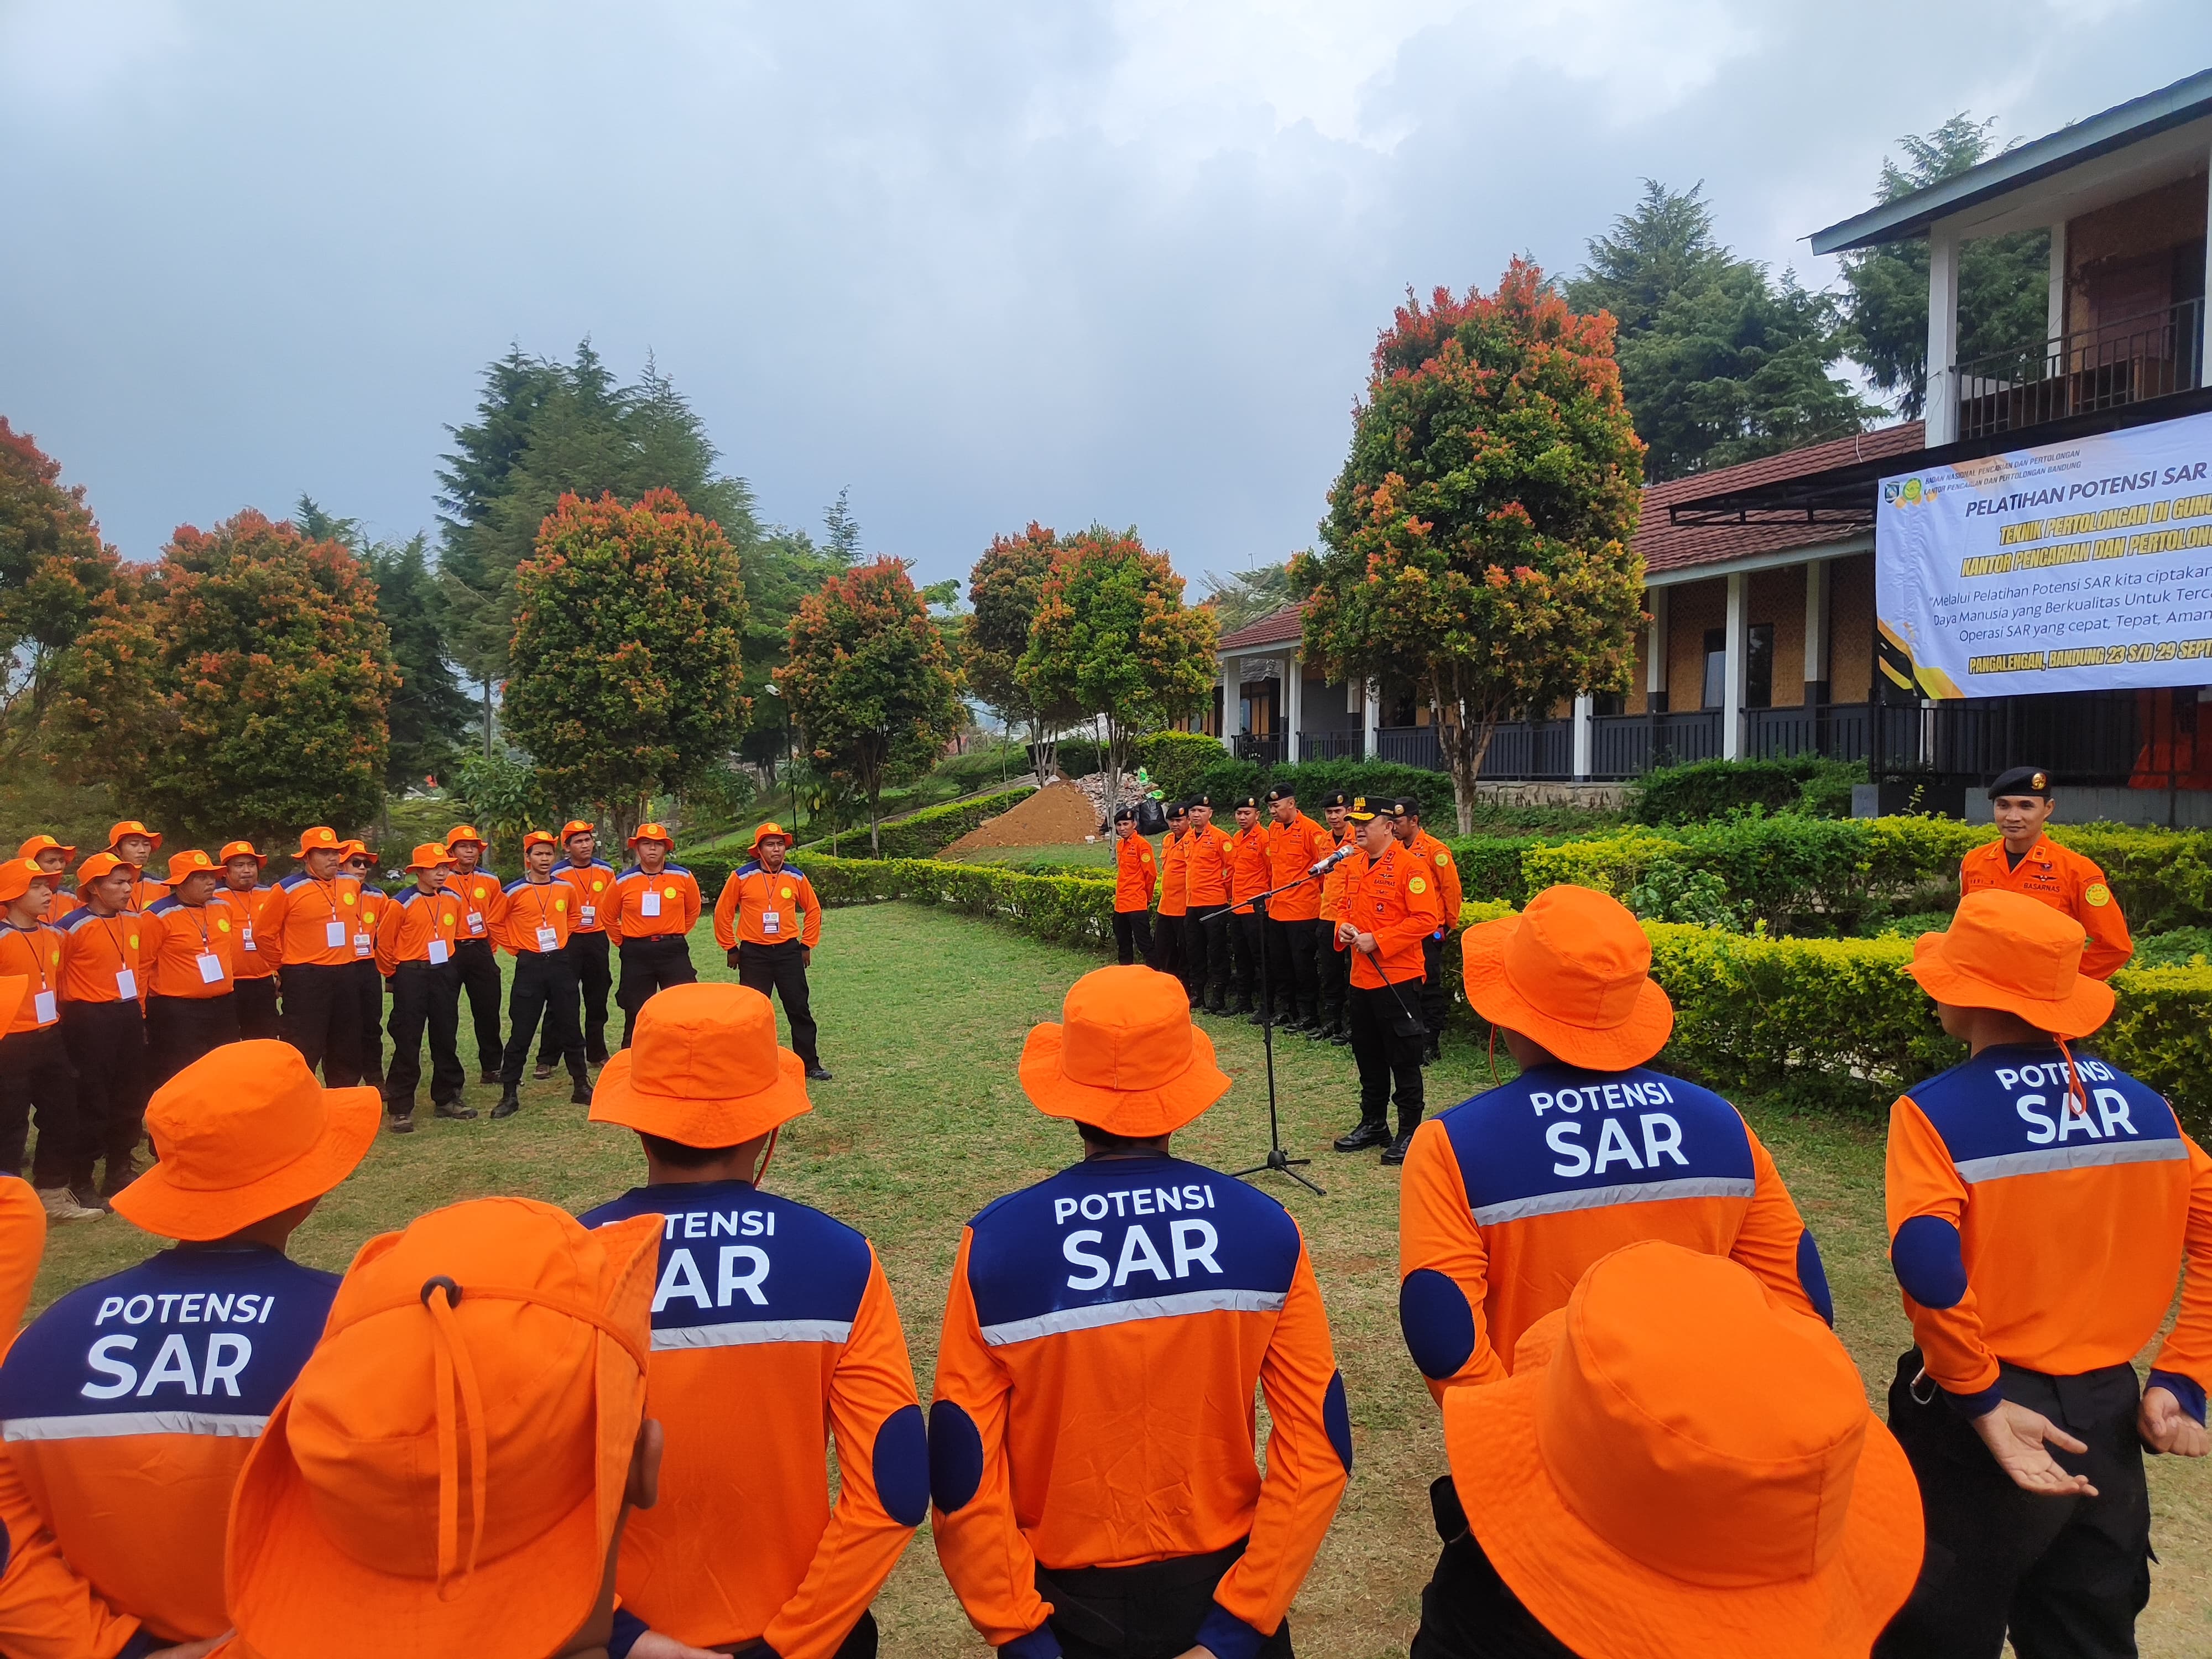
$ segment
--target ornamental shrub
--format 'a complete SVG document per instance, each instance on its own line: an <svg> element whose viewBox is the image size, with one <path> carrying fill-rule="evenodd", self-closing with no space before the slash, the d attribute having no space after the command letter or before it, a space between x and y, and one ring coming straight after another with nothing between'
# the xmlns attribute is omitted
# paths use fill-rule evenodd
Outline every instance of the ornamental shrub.
<svg viewBox="0 0 2212 1659"><path fill-rule="evenodd" d="M1752 807L1771 812L1794 810L1822 816L1849 817L1852 784L1868 781L1865 765L1807 756L1771 759L1705 761L1656 769L1644 775L1632 793L1629 815L1637 822L1653 825L1699 823Z"/></svg>
<svg viewBox="0 0 2212 1659"><path fill-rule="evenodd" d="M1523 877L1523 857L1531 849L1548 843L1531 837L1473 836L1449 840L1447 845L1460 869L1463 896L1468 899L1494 900L1517 905L1526 901L1527 890Z"/></svg>
<svg viewBox="0 0 2212 1659"><path fill-rule="evenodd" d="M1012 808L1034 792L1025 782L1019 787L927 809L878 827L879 845L885 858L930 858L988 820Z"/></svg>
<svg viewBox="0 0 2212 1659"><path fill-rule="evenodd" d="M1132 757L1133 765L1144 769L1167 800L1193 793L1197 781L1210 768L1221 763L1227 754L1219 740L1198 732L1164 731L1148 735L1136 742Z"/></svg>
<svg viewBox="0 0 2212 1659"><path fill-rule="evenodd" d="M1688 852L1687 843L1681 840L1646 830L1626 830L1611 836L1528 847L1522 857L1523 892L1532 895L1556 884L1569 883L1620 896L1643 880L1654 864L1662 860L1680 861Z"/></svg>

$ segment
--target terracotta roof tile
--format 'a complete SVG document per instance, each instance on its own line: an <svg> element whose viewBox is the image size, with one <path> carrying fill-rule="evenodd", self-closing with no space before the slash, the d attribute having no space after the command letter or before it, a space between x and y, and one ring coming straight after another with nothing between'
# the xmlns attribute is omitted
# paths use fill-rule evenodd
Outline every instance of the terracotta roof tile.
<svg viewBox="0 0 2212 1659"><path fill-rule="evenodd" d="M1302 634L1304 602L1297 602L1285 606L1223 637L1219 641L1219 649L1230 650L1290 642L1298 640Z"/></svg>
<svg viewBox="0 0 2212 1659"><path fill-rule="evenodd" d="M1916 452L1923 447L1923 424L1917 420L1808 447L1727 468L1699 472L1645 488L1642 500L1642 518L1632 546L1644 556L1648 571L1658 572L1833 542L1840 538L1836 525L1779 524L1674 526L1667 513L1672 504L1809 474L1850 464Z"/></svg>

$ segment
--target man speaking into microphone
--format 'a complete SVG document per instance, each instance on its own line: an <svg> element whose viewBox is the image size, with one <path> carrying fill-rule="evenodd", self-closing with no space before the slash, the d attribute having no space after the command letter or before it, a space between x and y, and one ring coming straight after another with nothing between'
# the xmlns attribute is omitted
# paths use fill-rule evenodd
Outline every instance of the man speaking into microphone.
<svg viewBox="0 0 2212 1659"><path fill-rule="evenodd" d="M1442 923L1439 895L1425 864L1399 842L1393 833L1393 803L1382 799L1356 796L1348 814L1359 849L1345 867L1341 916L1334 928L1334 948L1351 952L1348 1029L1360 1082L1360 1121L1333 1144L1342 1152L1386 1145L1382 1163L1401 1164L1424 1112L1421 1048L1425 1034L1418 1000L1424 969L1422 940ZM1395 1082L1398 1131L1392 1136L1386 1116Z"/></svg>

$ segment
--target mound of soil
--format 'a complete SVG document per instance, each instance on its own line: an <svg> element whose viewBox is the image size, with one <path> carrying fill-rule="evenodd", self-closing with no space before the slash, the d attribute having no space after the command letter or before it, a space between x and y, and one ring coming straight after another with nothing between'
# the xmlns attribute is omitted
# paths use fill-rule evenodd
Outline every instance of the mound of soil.
<svg viewBox="0 0 2212 1659"><path fill-rule="evenodd" d="M988 820L945 848L938 856L949 859L975 849L1081 843L1098 834L1098 806L1082 791L1062 778L1030 794L1009 811Z"/></svg>

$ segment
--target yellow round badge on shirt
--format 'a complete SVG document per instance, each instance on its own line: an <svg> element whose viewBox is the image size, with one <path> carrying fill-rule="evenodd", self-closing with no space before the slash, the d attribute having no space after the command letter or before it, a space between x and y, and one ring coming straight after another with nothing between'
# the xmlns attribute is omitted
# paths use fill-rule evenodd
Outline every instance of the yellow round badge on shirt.
<svg viewBox="0 0 2212 1659"><path fill-rule="evenodd" d="M565 898L556 898L554 907L556 913L565 913Z"/></svg>
<svg viewBox="0 0 2212 1659"><path fill-rule="evenodd" d="M1407 885L1408 890L1415 895L1426 891L1426 884L1424 878L1414 876L1409 879Z"/></svg>
<svg viewBox="0 0 2212 1659"><path fill-rule="evenodd" d="M602 890L605 884L603 882L595 880L592 884L593 892L597 893Z"/></svg>
<svg viewBox="0 0 2212 1659"><path fill-rule="evenodd" d="M351 891L341 892L340 897L343 903L349 905L356 903L356 896Z"/></svg>
<svg viewBox="0 0 2212 1659"><path fill-rule="evenodd" d="M677 890L672 885L665 887L662 890L662 895L665 898L674 899L677 896Z"/></svg>
<svg viewBox="0 0 2212 1659"><path fill-rule="evenodd" d="M780 889L780 896L786 899L792 898L794 895L794 890L789 886L785 886Z"/></svg>
<svg viewBox="0 0 2212 1659"><path fill-rule="evenodd" d="M139 936L134 933L128 936L129 945L134 950L139 947L140 942Z"/></svg>
<svg viewBox="0 0 2212 1659"><path fill-rule="evenodd" d="M1452 860L1448 850L1439 850L1435 856L1435 862L1440 867L1449 866Z"/></svg>
<svg viewBox="0 0 2212 1659"><path fill-rule="evenodd" d="M458 919L456 915L451 912L443 914L442 920L444 923L450 926L455 924Z"/></svg>
<svg viewBox="0 0 2212 1659"><path fill-rule="evenodd" d="M2085 890L2084 897L2087 903L2095 907L2102 907L2110 903L2112 896L2109 888L2105 883L2093 883Z"/></svg>
<svg viewBox="0 0 2212 1659"><path fill-rule="evenodd" d="M227 919L218 918L216 924L217 930L227 933L231 930Z"/></svg>

